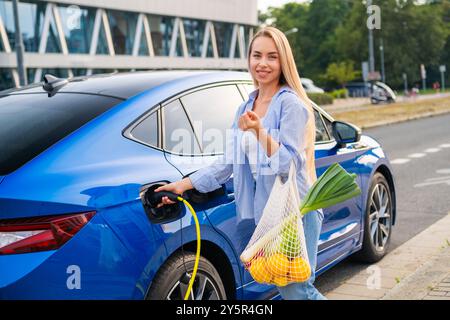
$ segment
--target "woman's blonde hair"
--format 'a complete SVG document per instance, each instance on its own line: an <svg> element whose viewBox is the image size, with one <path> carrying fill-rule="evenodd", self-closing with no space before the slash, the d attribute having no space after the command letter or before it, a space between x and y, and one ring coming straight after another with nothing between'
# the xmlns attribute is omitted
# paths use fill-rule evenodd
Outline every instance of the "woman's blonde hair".
<svg viewBox="0 0 450 320"><path fill-rule="evenodd" d="M306 106L309 112L310 116L305 129L305 147L307 166L307 171L312 184L317 179L315 167L315 157L314 150L316 130L315 125L314 113L312 105L303 87L299 76L290 44L284 33L278 29L273 27L264 27L257 32L252 38L248 48L248 67L250 71L250 60L253 42L257 37L266 37L271 38L274 42L278 52L281 66L280 84L282 85L286 84L293 89L301 100ZM253 77L254 84L257 89L260 83Z"/></svg>

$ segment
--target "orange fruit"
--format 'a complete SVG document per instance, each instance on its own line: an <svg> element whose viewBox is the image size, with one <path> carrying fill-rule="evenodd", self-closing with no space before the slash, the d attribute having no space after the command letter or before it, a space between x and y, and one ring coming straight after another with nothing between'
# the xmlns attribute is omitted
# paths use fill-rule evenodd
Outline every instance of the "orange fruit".
<svg viewBox="0 0 450 320"><path fill-rule="evenodd" d="M279 287L282 287L287 285L288 284L288 280L286 276L282 277L277 277L273 278L272 283Z"/></svg>
<svg viewBox="0 0 450 320"><path fill-rule="evenodd" d="M280 253L276 253L265 259L267 263L267 268L271 274L275 277L286 277L289 271L290 266L290 262L288 258L284 255Z"/></svg>
<svg viewBox="0 0 450 320"><path fill-rule="evenodd" d="M256 282L261 283L270 283L272 278L272 276L268 270L266 264L266 258L262 257L259 257L253 261L248 269L251 275Z"/></svg>
<svg viewBox="0 0 450 320"><path fill-rule="evenodd" d="M297 257L291 260L290 264L289 279L296 282L303 282L307 280L308 280L311 275L311 269L309 264L304 258L300 257Z"/></svg>

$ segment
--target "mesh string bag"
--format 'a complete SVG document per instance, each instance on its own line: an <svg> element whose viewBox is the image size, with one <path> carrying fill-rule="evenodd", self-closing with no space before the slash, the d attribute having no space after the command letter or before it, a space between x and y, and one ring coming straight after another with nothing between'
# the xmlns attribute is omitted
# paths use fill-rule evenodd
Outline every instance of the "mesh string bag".
<svg viewBox="0 0 450 320"><path fill-rule="evenodd" d="M297 188L295 164L292 160L287 180L283 183L280 176L277 176L259 222L247 246L239 258L256 282L266 284L273 284L281 287L290 283L305 282L311 277L311 269L307 253L302 218L300 211L300 196Z"/></svg>

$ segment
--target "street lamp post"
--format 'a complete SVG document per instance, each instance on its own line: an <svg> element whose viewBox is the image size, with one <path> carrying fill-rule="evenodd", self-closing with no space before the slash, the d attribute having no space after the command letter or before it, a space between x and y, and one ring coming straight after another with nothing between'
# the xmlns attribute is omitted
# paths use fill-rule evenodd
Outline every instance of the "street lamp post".
<svg viewBox="0 0 450 320"><path fill-rule="evenodd" d="M403 73L404 87L404 92L406 96L408 92L408 81L407 74L405 73Z"/></svg>
<svg viewBox="0 0 450 320"><path fill-rule="evenodd" d="M371 73L375 71L375 66L374 51L373 32L372 28L368 28L368 32L369 52L369 70ZM372 6L372 0L367 0L367 9Z"/></svg>
<svg viewBox="0 0 450 320"><path fill-rule="evenodd" d="M381 70L382 82L385 83L386 83L385 74L384 55L384 51L383 40L381 37L380 42L380 52Z"/></svg>
<svg viewBox="0 0 450 320"><path fill-rule="evenodd" d="M440 69L441 77L441 89L443 93L445 90L445 79L446 65L441 65L439 69Z"/></svg>
<svg viewBox="0 0 450 320"><path fill-rule="evenodd" d="M15 27L15 46L17 61L17 66L19 77L19 82L20 86L25 86L27 83L27 78L24 65L24 49L21 31L19 22L18 11L18 0L13 0L13 11Z"/></svg>

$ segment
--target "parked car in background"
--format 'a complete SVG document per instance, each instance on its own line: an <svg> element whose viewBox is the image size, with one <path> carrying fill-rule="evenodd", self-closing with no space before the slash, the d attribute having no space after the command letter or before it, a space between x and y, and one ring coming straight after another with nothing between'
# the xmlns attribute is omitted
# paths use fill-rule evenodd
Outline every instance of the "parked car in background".
<svg viewBox="0 0 450 320"><path fill-rule="evenodd" d="M322 89L316 86L312 80L307 78L301 78L301 81L304 88L307 93L323 93L326 92Z"/></svg>
<svg viewBox="0 0 450 320"><path fill-rule="evenodd" d="M348 91L348 96L352 98L369 97L371 89L370 88L370 83L360 82L353 82L345 84L345 87Z"/></svg>

